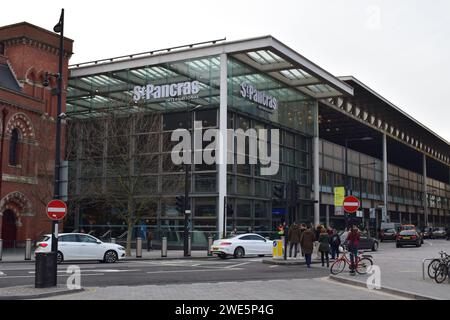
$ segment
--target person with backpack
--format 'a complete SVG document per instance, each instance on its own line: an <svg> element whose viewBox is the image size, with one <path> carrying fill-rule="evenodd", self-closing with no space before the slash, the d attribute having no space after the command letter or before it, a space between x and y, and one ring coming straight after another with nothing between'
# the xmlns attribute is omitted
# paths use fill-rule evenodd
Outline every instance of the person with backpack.
<svg viewBox="0 0 450 320"><path fill-rule="evenodd" d="M338 235L337 230L334 229L330 238L330 239L331 259L334 260L338 258L339 256L339 248L341 244L340 236Z"/></svg>

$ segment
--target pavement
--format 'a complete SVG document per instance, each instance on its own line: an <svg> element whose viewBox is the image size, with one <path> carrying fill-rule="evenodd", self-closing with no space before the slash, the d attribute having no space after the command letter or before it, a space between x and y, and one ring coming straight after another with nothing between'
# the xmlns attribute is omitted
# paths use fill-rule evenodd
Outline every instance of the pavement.
<svg viewBox="0 0 450 320"><path fill-rule="evenodd" d="M186 284L152 285L139 286L135 287L125 286L93 287L85 288L84 292L49 298L44 298L44 300L147 300L262 300L405 300L405 298L377 291L332 282L326 277L306 279L263 280L255 281L206 282Z"/></svg>
<svg viewBox="0 0 450 320"><path fill-rule="evenodd" d="M380 282L381 287L384 291L398 294L407 297L418 299L446 300L450 299L450 283L446 282L438 284L427 276L427 264L425 264L425 279L423 279L422 270L422 264L424 259L439 257L438 252L442 250L450 253L450 241L440 240L425 240L424 244L421 248L411 247L395 248L395 242L383 242L378 252L372 253L374 265L379 266L381 275ZM366 286L368 278L373 275L358 275L352 276L346 271L339 275L331 277L340 280L360 286Z"/></svg>
<svg viewBox="0 0 450 320"><path fill-rule="evenodd" d="M23 286L9 287L0 289L0 300L10 300L37 299L49 297L60 296L67 294L79 293L85 290L82 288L72 289L68 289L66 285L59 285L55 287L45 288L36 288L30 285L31 286Z"/></svg>

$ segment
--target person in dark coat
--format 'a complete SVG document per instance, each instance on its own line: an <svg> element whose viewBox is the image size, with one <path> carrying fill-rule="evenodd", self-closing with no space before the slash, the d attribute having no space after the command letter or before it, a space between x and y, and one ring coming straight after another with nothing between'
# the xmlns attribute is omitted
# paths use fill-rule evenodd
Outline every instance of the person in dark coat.
<svg viewBox="0 0 450 320"><path fill-rule="evenodd" d="M299 226L296 221L289 227L288 234L288 239L290 247L289 252L289 257L292 257L292 251L293 247L295 248L294 257L295 258L297 257L298 247L298 245L300 241L300 230Z"/></svg>
<svg viewBox="0 0 450 320"><path fill-rule="evenodd" d="M304 253L307 266L309 269L311 266L311 257L313 252L314 246L315 237L314 232L310 229L306 229L301 235L300 239L300 243L302 250L303 254Z"/></svg>
<svg viewBox="0 0 450 320"><path fill-rule="evenodd" d="M341 244L341 240L336 230L333 230L333 233L331 237L330 238L331 259L337 259L339 256L339 248Z"/></svg>
<svg viewBox="0 0 450 320"><path fill-rule="evenodd" d="M327 267L329 267L329 258L330 246L329 241L330 243L330 238L326 229L324 228L323 228L319 236L319 251L321 254L322 268L324 265L324 263L326 259Z"/></svg>

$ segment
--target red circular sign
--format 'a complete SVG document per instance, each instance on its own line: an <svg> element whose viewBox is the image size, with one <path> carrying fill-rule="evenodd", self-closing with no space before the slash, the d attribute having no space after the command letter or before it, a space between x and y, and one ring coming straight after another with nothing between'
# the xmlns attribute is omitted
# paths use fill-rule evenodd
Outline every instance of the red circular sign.
<svg viewBox="0 0 450 320"><path fill-rule="evenodd" d="M64 201L58 200L53 200L48 203L47 208L47 216L52 220L61 220L65 217L67 210L67 206Z"/></svg>
<svg viewBox="0 0 450 320"><path fill-rule="evenodd" d="M360 202L359 199L353 196L348 196L344 198L343 206L345 211L349 213L353 213L357 211L358 210L360 206Z"/></svg>

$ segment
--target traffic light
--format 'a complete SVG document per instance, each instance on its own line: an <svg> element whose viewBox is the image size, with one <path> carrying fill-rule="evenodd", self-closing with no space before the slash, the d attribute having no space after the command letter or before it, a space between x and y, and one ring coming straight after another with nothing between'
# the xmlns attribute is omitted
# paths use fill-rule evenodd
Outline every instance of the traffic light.
<svg viewBox="0 0 450 320"><path fill-rule="evenodd" d="M184 211L185 197L183 196L177 196L176 199L176 210L180 213L184 213Z"/></svg>
<svg viewBox="0 0 450 320"><path fill-rule="evenodd" d="M281 200L283 199L284 193L284 189L283 185L275 185L274 188L273 192L275 197Z"/></svg>

